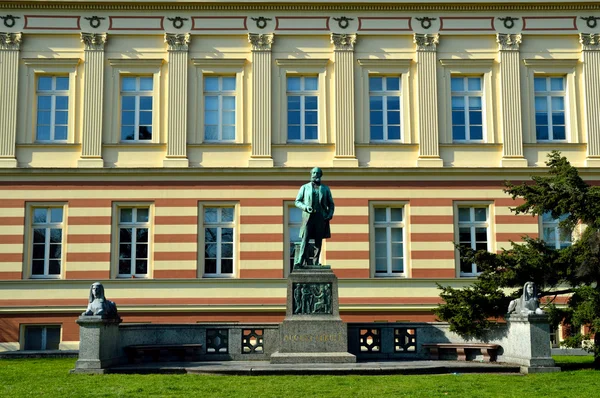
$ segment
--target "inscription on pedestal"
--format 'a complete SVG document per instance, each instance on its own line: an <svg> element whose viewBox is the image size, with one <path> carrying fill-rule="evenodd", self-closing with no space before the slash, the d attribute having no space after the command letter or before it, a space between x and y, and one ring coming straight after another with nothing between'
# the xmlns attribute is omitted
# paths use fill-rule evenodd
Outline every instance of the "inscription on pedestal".
<svg viewBox="0 0 600 398"><path fill-rule="evenodd" d="M292 287L293 293L293 314L305 314L309 315L316 314L332 314L332 288L331 283L293 283Z"/></svg>

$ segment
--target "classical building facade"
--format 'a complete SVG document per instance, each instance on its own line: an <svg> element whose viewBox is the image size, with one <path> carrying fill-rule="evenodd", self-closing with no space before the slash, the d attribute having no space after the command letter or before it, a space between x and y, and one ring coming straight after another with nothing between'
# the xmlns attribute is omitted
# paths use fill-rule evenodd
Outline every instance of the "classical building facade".
<svg viewBox="0 0 600 398"><path fill-rule="evenodd" d="M439 299L436 283L466 287L478 273L475 265L460 263L454 243L497 252L523 235L542 236L552 245L568 244L552 218L513 215L514 201L503 193L503 180L522 181L545 171L544 162L550 150L561 150L590 182L600 179L600 13L597 2L523 1L395 1L327 3L306 1L228 2L124 0L119 2L0 1L0 269L0 350L76 348L79 336L75 319L85 308L90 283L101 280L125 322L280 322L285 314L286 281L301 216L293 201L313 166L321 167L336 204L330 238L324 245L323 259L339 277L340 311L344 321L431 321Z"/></svg>

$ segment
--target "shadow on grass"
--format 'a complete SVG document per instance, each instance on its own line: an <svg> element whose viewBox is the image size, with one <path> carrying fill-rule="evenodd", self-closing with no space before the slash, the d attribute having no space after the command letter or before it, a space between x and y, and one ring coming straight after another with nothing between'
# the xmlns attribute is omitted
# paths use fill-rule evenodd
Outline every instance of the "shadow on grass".
<svg viewBox="0 0 600 398"><path fill-rule="evenodd" d="M560 367L562 371L590 370L598 370L594 365L594 357L590 355L591 356L553 356L555 361L556 365Z"/></svg>

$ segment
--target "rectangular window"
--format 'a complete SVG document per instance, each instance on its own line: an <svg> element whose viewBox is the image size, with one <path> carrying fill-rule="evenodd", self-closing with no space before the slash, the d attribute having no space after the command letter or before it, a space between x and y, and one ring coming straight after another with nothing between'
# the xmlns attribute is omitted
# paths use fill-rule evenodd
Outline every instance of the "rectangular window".
<svg viewBox="0 0 600 398"><path fill-rule="evenodd" d="M289 272L292 272L294 263L295 255L295 247L296 243L301 243L301 238L300 240L299 235L302 223L302 210L292 205L293 206L288 207L288 223L289 265Z"/></svg>
<svg viewBox="0 0 600 398"><path fill-rule="evenodd" d="M564 77L556 77L534 76L534 88L536 139L539 141L557 141L566 140L565 103L566 94Z"/></svg>
<svg viewBox="0 0 600 398"><path fill-rule="evenodd" d="M483 141L484 137L483 126L483 104L482 77L472 77L456 76L451 78L452 135L453 141Z"/></svg>
<svg viewBox="0 0 600 398"><path fill-rule="evenodd" d="M559 224L569 216L565 214L561 216L557 219L553 218L551 213L547 212L542 215L542 238L548 247L556 249L562 249L571 246L571 233L560 228Z"/></svg>
<svg viewBox="0 0 600 398"><path fill-rule="evenodd" d="M33 207L31 219L32 236L31 243L32 247L31 256L31 278L59 278L61 274L61 268L63 247L64 207Z"/></svg>
<svg viewBox="0 0 600 398"><path fill-rule="evenodd" d="M215 277L231 277L234 273L234 236L235 228L234 207L211 207L205 206L203 210L204 238L204 276Z"/></svg>
<svg viewBox="0 0 600 398"><path fill-rule="evenodd" d="M37 78L37 110L36 141L66 141L68 137L69 91L69 76L51 76L39 75Z"/></svg>
<svg viewBox="0 0 600 398"><path fill-rule="evenodd" d="M205 141L235 141L236 113L236 76L208 76L204 78L204 137Z"/></svg>
<svg viewBox="0 0 600 398"><path fill-rule="evenodd" d="M319 78L316 76L288 76L287 79L287 125L288 141L318 141L318 90Z"/></svg>
<svg viewBox="0 0 600 398"><path fill-rule="evenodd" d="M399 76L369 76L370 138L371 141L397 141L401 140L401 80Z"/></svg>
<svg viewBox="0 0 600 398"><path fill-rule="evenodd" d="M118 277L148 277L148 269L150 248L149 247L150 217L150 207L120 207L118 210L118 248L119 252L118 263Z"/></svg>
<svg viewBox="0 0 600 398"><path fill-rule="evenodd" d="M468 207L458 207L458 240L460 245L466 247L476 250L489 250L489 206L472 206ZM476 265L460 259L460 276L477 276L480 272Z"/></svg>
<svg viewBox="0 0 600 398"><path fill-rule="evenodd" d="M402 207L375 207L374 210L373 226L375 235L375 276L401 276L404 272L404 219Z"/></svg>
<svg viewBox="0 0 600 398"><path fill-rule="evenodd" d="M136 77L129 76L121 78L121 141L151 141L153 127L152 123L153 117L153 76L146 76L148 77L140 76Z"/></svg>
<svg viewBox="0 0 600 398"><path fill-rule="evenodd" d="M33 325L29 326L24 326L24 342L23 349L36 351L47 350L59 350L61 326L57 325L46 326Z"/></svg>

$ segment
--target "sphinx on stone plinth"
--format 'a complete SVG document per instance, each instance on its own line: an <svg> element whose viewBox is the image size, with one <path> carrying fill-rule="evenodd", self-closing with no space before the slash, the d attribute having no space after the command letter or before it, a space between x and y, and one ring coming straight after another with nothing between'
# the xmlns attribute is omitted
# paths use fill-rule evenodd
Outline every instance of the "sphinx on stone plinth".
<svg viewBox="0 0 600 398"><path fill-rule="evenodd" d="M101 316L105 318L118 318L118 314L116 304L110 300L106 299L103 285L99 282L95 282L90 286L88 305L86 311L82 313L82 316Z"/></svg>
<svg viewBox="0 0 600 398"><path fill-rule="evenodd" d="M529 315L533 314L538 315L543 315L544 311L539 307L539 300L537 296L537 289L534 282L527 282L524 286L522 296L519 298L511 301L508 308L508 314L514 313L520 315Z"/></svg>

